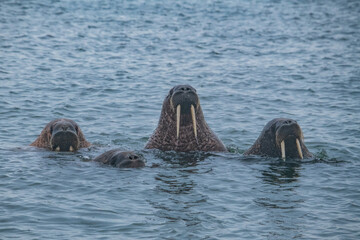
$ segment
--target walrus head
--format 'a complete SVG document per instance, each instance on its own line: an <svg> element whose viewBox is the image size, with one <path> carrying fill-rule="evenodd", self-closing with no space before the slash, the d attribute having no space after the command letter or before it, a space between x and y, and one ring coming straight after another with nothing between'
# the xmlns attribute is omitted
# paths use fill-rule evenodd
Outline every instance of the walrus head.
<svg viewBox="0 0 360 240"><path fill-rule="evenodd" d="M158 125L145 147L149 149L154 148L166 151L172 150L184 152L193 151L227 151L225 147L209 127L206 122L201 108L199 98L195 89L189 85L179 85L172 88L164 100Z"/></svg>
<svg viewBox="0 0 360 240"><path fill-rule="evenodd" d="M64 120L66 119L62 119L50 125L50 132L51 136L50 141L51 150L56 151L68 151L72 152L78 150L79 148L80 142L78 136L79 127L78 126L74 121Z"/></svg>
<svg viewBox="0 0 360 240"><path fill-rule="evenodd" d="M110 166L121 168L135 168L144 167L145 163L142 156L137 154L133 152L122 151L118 149L114 149L106 152L100 155L94 159L94 161L101 162L105 164L112 165Z"/></svg>
<svg viewBox="0 0 360 240"><path fill-rule="evenodd" d="M42 131L40 135L31 145L32 146L47 148L54 151L68 151L72 152L84 147L89 147L90 143L86 141L84 136L80 128L76 122L72 120L68 119L55 119L47 124Z"/></svg>
<svg viewBox="0 0 360 240"><path fill-rule="evenodd" d="M269 122L264 128L262 132L252 147L244 153L247 154L264 155L272 157L280 157L284 160L287 158L298 158L302 159L307 157L311 157L312 155L305 146L304 141L304 137L301 129L299 125L295 120L286 118L276 118Z"/></svg>
<svg viewBox="0 0 360 240"><path fill-rule="evenodd" d="M301 145L304 139L302 131L300 127L296 121L291 119L280 119L275 122L275 133L276 145L279 150L280 148L282 160L286 158L286 156L293 158L299 158L303 159L303 155Z"/></svg>
<svg viewBox="0 0 360 240"><path fill-rule="evenodd" d="M176 135L178 139L180 135L180 126L187 126L191 124L193 128L194 137L197 138L197 130L196 113L200 105L199 99L195 89L189 85L179 85L170 90L169 95L170 99L169 99L171 110L175 115L176 119Z"/></svg>

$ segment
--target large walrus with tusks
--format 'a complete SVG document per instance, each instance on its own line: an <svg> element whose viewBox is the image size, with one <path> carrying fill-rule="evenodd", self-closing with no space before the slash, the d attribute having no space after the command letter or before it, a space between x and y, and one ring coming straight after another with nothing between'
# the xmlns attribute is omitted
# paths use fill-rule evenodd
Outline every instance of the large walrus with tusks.
<svg viewBox="0 0 360 240"><path fill-rule="evenodd" d="M81 148L89 147L91 144L87 142L80 128L76 122L72 120L68 119L55 119L47 124L42 131L39 137L32 143L30 145L35 147L46 148L53 151L69 151L71 152L76 151Z"/></svg>
<svg viewBox="0 0 360 240"><path fill-rule="evenodd" d="M172 88L164 100L160 117L157 127L145 146L148 149L159 149L164 151L168 151L172 150L181 152L196 151L227 151L226 148L207 124L204 118L199 99L195 89L189 85L179 85Z"/></svg>
<svg viewBox="0 0 360 240"><path fill-rule="evenodd" d="M272 157L280 157L284 160L287 158L300 158L300 159L313 157L314 156L310 153L305 145L302 131L300 127L296 121L291 119L285 118L276 118L267 123L260 135L251 148L247 150L244 154L247 155L258 155Z"/></svg>

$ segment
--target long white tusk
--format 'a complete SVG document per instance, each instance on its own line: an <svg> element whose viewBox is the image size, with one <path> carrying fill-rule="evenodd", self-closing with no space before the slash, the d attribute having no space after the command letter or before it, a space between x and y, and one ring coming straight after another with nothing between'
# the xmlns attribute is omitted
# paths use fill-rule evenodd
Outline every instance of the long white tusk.
<svg viewBox="0 0 360 240"><path fill-rule="evenodd" d="M171 109L175 109L174 108L172 100L172 96L170 99L170 103Z"/></svg>
<svg viewBox="0 0 360 240"><path fill-rule="evenodd" d="M285 162L285 144L284 139L281 143L281 148L282 158Z"/></svg>
<svg viewBox="0 0 360 240"><path fill-rule="evenodd" d="M69 149L70 152L73 152L74 150L73 146L70 146Z"/></svg>
<svg viewBox="0 0 360 240"><path fill-rule="evenodd" d="M197 138L197 124L196 120L195 109L193 105L191 105L191 113L193 125L193 127L195 138Z"/></svg>
<svg viewBox="0 0 360 240"><path fill-rule="evenodd" d="M181 105L178 105L177 108L177 113L176 117L177 117L176 123L177 133L177 139L179 138L180 124L180 120L181 112L180 114L181 109Z"/></svg>
<svg viewBox="0 0 360 240"><path fill-rule="evenodd" d="M297 137L296 142L297 148L300 158L303 159L303 155L300 143L298 138Z"/></svg>
<svg viewBox="0 0 360 240"><path fill-rule="evenodd" d="M58 146L55 150L55 151L59 152L60 151L60 147Z"/></svg>

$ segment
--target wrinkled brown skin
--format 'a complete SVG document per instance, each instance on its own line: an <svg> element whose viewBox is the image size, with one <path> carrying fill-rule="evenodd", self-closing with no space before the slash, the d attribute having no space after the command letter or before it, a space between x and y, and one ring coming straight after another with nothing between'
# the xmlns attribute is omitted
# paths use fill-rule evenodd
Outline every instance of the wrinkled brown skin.
<svg viewBox="0 0 360 240"><path fill-rule="evenodd" d="M122 151L118 149L113 149L102 154L95 158L94 161L103 163L104 164L119 168L137 168L144 167L145 163L142 157L134 152L130 152Z"/></svg>
<svg viewBox="0 0 360 240"><path fill-rule="evenodd" d="M85 148L90 146L91 144L87 141L86 140L80 128L75 121L68 119L63 119L65 118L61 119L57 119L53 120L46 125L42 131L37 139L32 143L29 145L32 146L42 148L46 148L50 150L54 150L51 147L51 139L52 135L50 130L52 126L53 126L57 123L69 123L73 125L76 128L78 141L79 142L78 146L74 146L75 150L77 150L81 148Z"/></svg>
<svg viewBox="0 0 360 240"><path fill-rule="evenodd" d="M188 85L178 85L171 89L164 100L160 117L157 127L145 146L146 149L158 149L164 151L170 151L172 150L180 152L199 151L210 152L214 151L223 152L227 151L227 149L210 128L206 122L195 89ZM176 106L170 103L172 97L176 89L182 86L193 89L197 99L196 113L197 127L197 140L195 137L190 114L181 114L181 122L186 124L180 124L180 130L179 139L177 139L176 130Z"/></svg>
<svg viewBox="0 0 360 240"><path fill-rule="evenodd" d="M303 134L301 129L295 120L290 119L286 118L276 118L267 123L260 135L251 148L246 151L243 155L256 155L272 157L277 157L281 158L281 151L280 142L285 139L286 153L286 157L295 158L299 158L298 152L296 148L295 141L296 137L299 139L304 159L313 157L305 145L303 138ZM278 129L284 129L284 126L288 126L286 130L281 131ZM288 124L290 121L290 125Z"/></svg>

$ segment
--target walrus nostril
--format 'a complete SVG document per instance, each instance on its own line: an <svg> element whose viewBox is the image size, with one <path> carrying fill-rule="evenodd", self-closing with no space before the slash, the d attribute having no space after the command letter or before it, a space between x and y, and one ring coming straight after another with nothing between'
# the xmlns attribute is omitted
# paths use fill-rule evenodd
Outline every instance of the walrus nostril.
<svg viewBox="0 0 360 240"><path fill-rule="evenodd" d="M138 159L138 156L136 155L130 155L129 158L130 160L134 160Z"/></svg>
<svg viewBox="0 0 360 240"><path fill-rule="evenodd" d="M190 87L183 86L185 87L181 87L180 90L184 92L188 92L192 90L191 89Z"/></svg>

